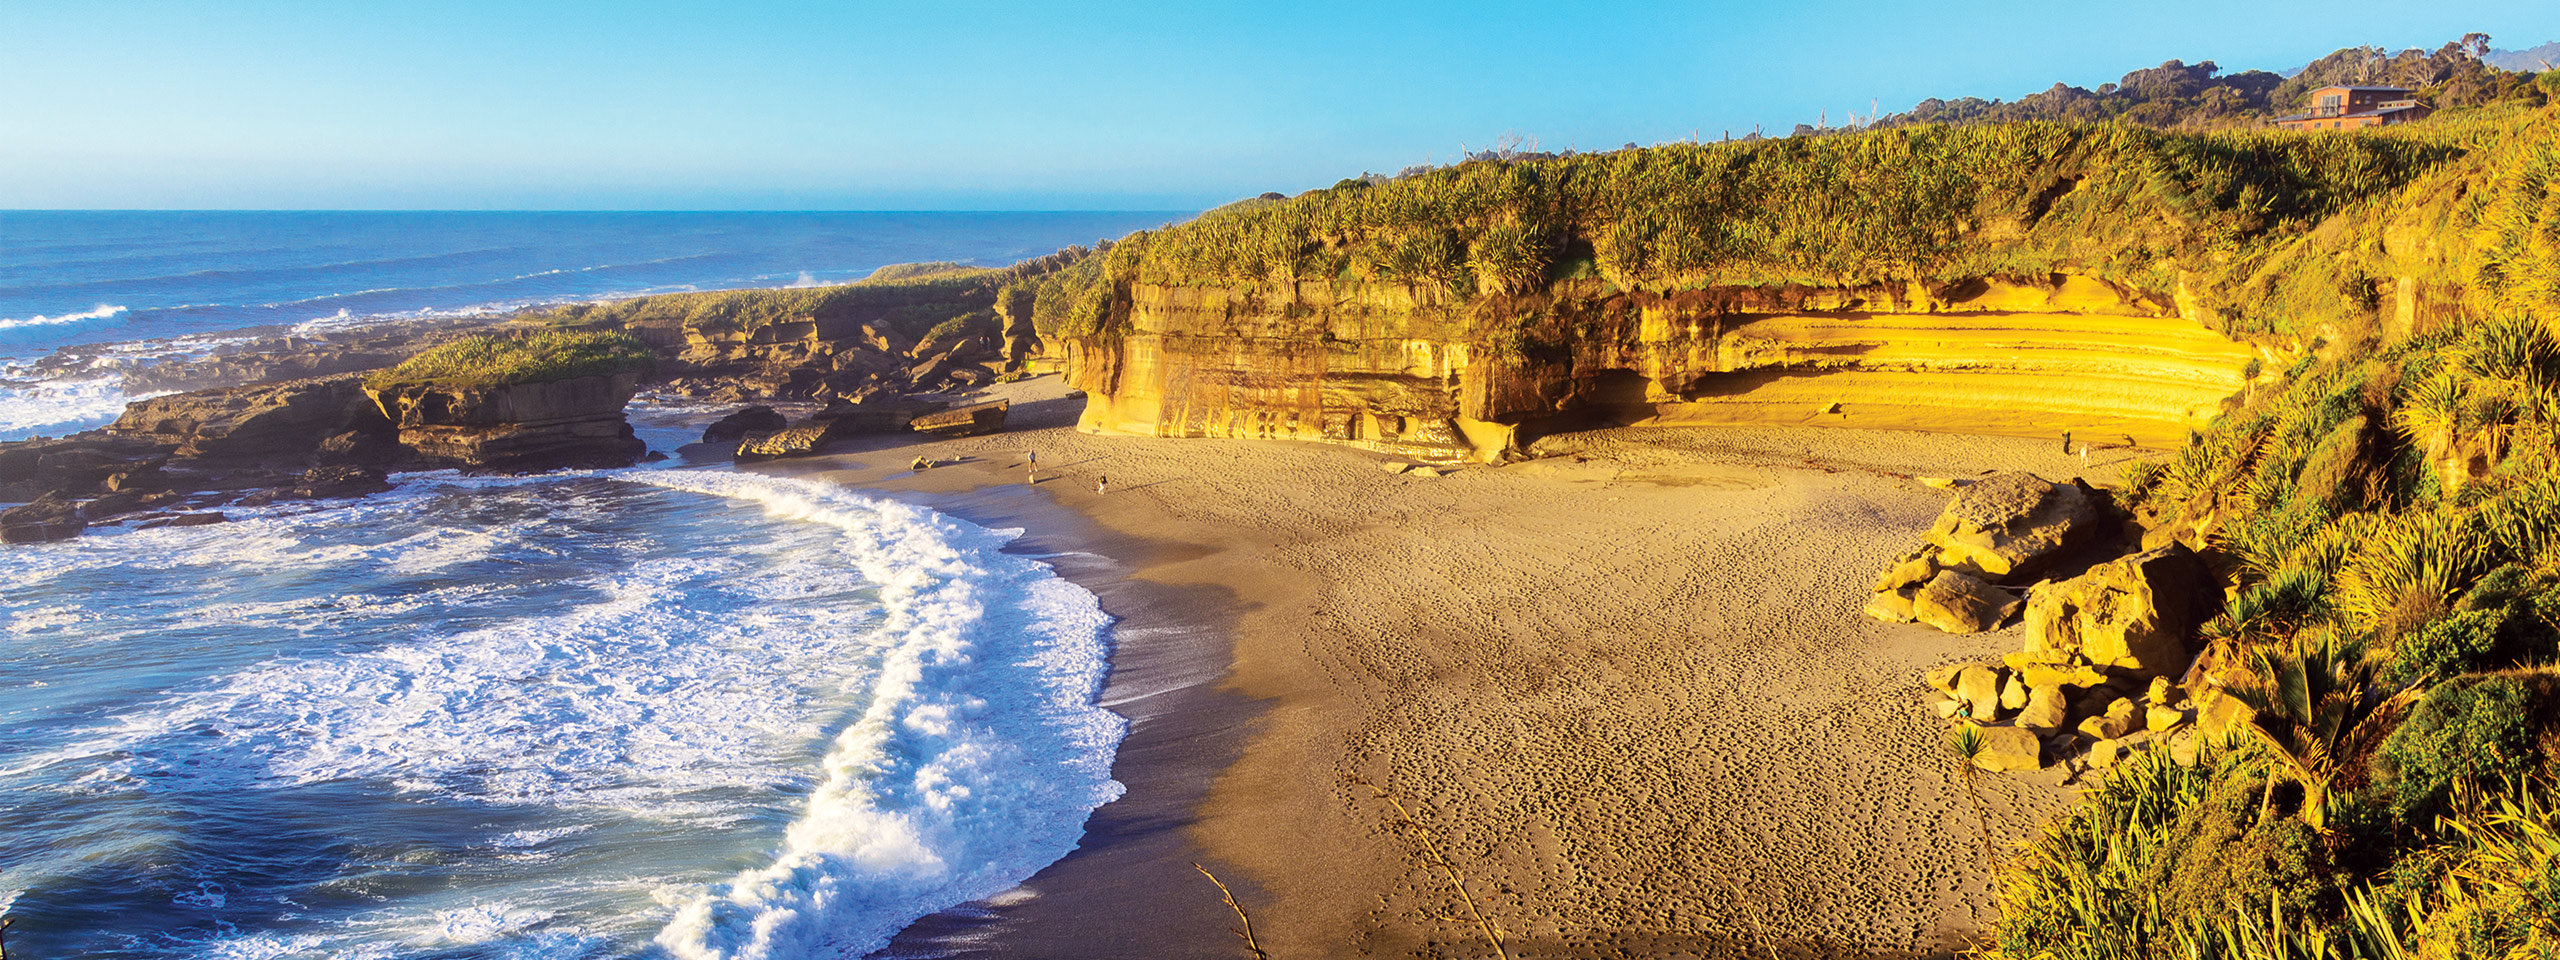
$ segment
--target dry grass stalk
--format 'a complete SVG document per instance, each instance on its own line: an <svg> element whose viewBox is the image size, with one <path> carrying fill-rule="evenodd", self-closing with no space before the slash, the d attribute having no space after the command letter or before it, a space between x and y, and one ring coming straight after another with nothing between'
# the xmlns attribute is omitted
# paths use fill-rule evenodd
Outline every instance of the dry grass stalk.
<svg viewBox="0 0 2560 960"><path fill-rule="evenodd" d="M1364 777L1355 777L1354 781L1390 805L1396 813L1394 825L1413 834L1434 865L1440 869L1458 893L1469 914L1470 920L1488 940L1498 956L1505 960L1511 960L1501 933L1484 915L1463 879L1446 855L1444 846L1435 832L1418 820L1398 798Z"/></svg>
<svg viewBox="0 0 2560 960"><path fill-rule="evenodd" d="M1243 940L1253 960L1268 960L1268 953L1258 943L1252 931L1251 922L1245 910L1235 898L1229 888L1202 865L1195 861L1194 868L1220 889L1223 901L1239 919L1242 928L1231 930Z"/></svg>

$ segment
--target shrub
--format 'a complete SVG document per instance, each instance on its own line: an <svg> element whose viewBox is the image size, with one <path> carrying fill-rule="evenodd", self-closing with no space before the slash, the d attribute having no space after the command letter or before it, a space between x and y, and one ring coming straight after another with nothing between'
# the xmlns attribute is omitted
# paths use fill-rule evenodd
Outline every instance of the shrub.
<svg viewBox="0 0 2560 960"><path fill-rule="evenodd" d="M2375 764L2393 793L2392 808L2403 824L2425 823L2440 812L2458 785L2525 775L2534 763L2536 741L2532 697L2524 685L2513 678L2490 676L2449 680L2431 688L2412 713L2384 743Z"/></svg>
<svg viewBox="0 0 2560 960"><path fill-rule="evenodd" d="M2386 673L2395 687L2415 682L2433 682L2513 662L2506 639L2516 612L2510 607L2501 606L2487 609L2459 610L2397 640L2390 670Z"/></svg>
<svg viewBox="0 0 2560 960"><path fill-rule="evenodd" d="M2146 880L2167 915L2187 922L2266 917L2273 911L2295 918L2335 916L2343 903L2321 837L2299 819L2280 815L2258 820L2262 784L2234 779L2217 784L2210 796L2184 811L2156 856Z"/></svg>
<svg viewBox="0 0 2560 960"><path fill-rule="evenodd" d="M642 342L620 333L549 329L523 336L484 335L441 345L367 378L366 385L377 390L412 384L482 387L555 381L583 377L653 370L655 359Z"/></svg>
<svg viewBox="0 0 2560 960"><path fill-rule="evenodd" d="M965 336L993 336L1001 331L993 314L986 311L974 311L969 313L942 321L934 326L918 339L920 343L928 343Z"/></svg>
<svg viewBox="0 0 2560 960"><path fill-rule="evenodd" d="M2060 960L2138 957L2169 944L2179 920L2164 908L2159 883L2176 872L2171 845L2193 843L2189 813L2224 785L2262 783L2264 763L2226 740L2206 744L2195 767L2180 766L2163 750L2150 750L2111 770L2079 804L2045 824L2001 875L2001 915L1982 954L1997 958L2051 957Z"/></svg>

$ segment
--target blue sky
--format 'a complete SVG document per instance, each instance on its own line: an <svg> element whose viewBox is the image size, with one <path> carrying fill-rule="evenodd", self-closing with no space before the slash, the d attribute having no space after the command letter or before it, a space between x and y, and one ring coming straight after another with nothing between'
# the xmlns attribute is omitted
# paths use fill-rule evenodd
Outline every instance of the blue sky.
<svg viewBox="0 0 2560 960"><path fill-rule="evenodd" d="M2091 86L2170 58L2276 70L2354 44L2431 47L2475 29L2513 50L2560 37L2550 2L2272 4L2193 0L2068 5L2030 2L1442 3L719 2L159 2L6 0L0 4L0 208L1183 209L1438 159L1515 132L1550 148L1602 148L1806 122L1936 97L2018 97L2060 80Z"/></svg>

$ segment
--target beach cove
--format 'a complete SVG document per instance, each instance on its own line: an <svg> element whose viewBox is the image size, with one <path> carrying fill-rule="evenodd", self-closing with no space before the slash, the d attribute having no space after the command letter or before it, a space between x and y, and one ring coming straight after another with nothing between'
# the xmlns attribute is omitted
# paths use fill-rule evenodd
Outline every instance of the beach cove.
<svg viewBox="0 0 2560 960"><path fill-rule="evenodd" d="M2004 848L2068 799L2067 770L1979 780L1979 815L1918 693L1927 668L2015 648L2015 629L1961 637L1860 616L1873 571L1944 506L1947 494L1913 479L2017 468L2097 480L2128 452L2103 454L2088 468L2047 440L1842 428L1625 429L1586 434L1541 459L1432 477L1381 468L1394 459L1330 444L1089 436L1070 426L1082 402L1050 376L996 388L1014 400L1015 430L997 436L878 445L753 468L907 498L986 526L1028 528L1024 548L1098 595L1118 623L1114 673L1101 702L1133 720L1113 772L1129 793L1095 812L1082 847L1008 896L927 917L889 949L892 956L1243 956L1231 915L1194 860L1233 886L1272 956L1489 955L1490 946L1398 803L1431 835L1514 956L1948 955L1994 911L1985 848ZM1024 485L1032 450L1043 480Z"/></svg>

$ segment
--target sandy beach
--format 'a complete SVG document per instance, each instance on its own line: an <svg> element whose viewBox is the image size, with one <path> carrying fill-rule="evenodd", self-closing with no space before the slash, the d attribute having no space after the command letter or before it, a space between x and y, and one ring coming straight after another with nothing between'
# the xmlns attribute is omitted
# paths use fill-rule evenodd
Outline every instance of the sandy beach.
<svg viewBox="0 0 2560 960"><path fill-rule="evenodd" d="M1863 617L1868 581L1940 511L1949 495L1916 480L2014 468L2105 481L2128 452L2064 457L2057 441L1831 427L1620 429L1550 439L1524 464L1458 467L1442 477L1390 472L1382 454L1323 444L1089 436L1071 429L1079 402L1051 376L1003 388L1017 402L1006 434L884 446L756 469L834 480L925 502L977 522L1031 531L1015 548L1050 558L1122 619L1107 704L1134 719L1115 771L1130 793L1096 813L1083 848L1010 896L937 915L911 929L888 953L1059 957L1247 955L1199 860L1235 888L1271 956L1493 956L1489 926L1513 957L1945 955L1994 908L1984 862L2068 798L2068 771L1977 778L1971 796L1920 697L1923 670L2017 648L2015 629L1963 638ZM918 474L915 455L948 462ZM1032 450L1043 479L1024 483Z"/></svg>

